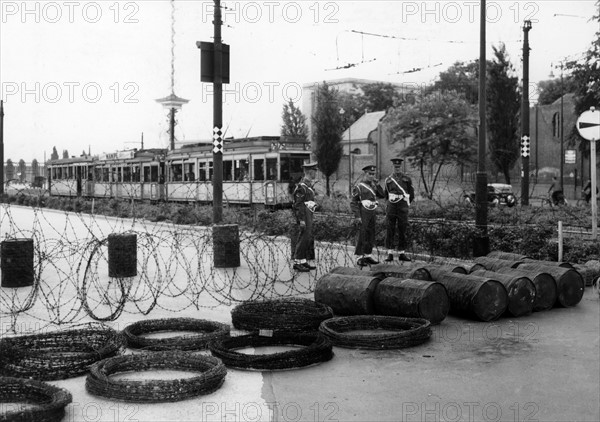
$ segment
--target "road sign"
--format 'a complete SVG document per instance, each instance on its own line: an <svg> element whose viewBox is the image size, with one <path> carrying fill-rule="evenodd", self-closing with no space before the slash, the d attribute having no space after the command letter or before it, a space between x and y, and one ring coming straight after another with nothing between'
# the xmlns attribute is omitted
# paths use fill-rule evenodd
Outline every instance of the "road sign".
<svg viewBox="0 0 600 422"><path fill-rule="evenodd" d="M576 126L579 133L583 138L587 140L592 141L600 140L600 111L591 108L591 109L582 113L577 120L577 124Z"/></svg>
<svg viewBox="0 0 600 422"><path fill-rule="evenodd" d="M565 158L565 164L575 164L576 162L576 150L566 150L564 160Z"/></svg>

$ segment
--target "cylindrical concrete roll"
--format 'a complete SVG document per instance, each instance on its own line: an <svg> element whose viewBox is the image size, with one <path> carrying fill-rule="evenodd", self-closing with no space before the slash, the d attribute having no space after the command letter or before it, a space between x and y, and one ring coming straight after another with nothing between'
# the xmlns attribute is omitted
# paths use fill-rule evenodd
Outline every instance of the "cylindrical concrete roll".
<svg viewBox="0 0 600 422"><path fill-rule="evenodd" d="M328 272L331 273L345 275L353 275L358 276L378 278L381 280L385 278L384 274L366 270L362 270L357 268L349 267L344 267L341 266L337 267Z"/></svg>
<svg viewBox="0 0 600 422"><path fill-rule="evenodd" d="M498 273L507 274L518 276L525 276L529 278L535 286L536 292L533 308L534 313L535 312L547 310L552 308L556 302L557 298L557 289L556 282L552 276L546 272L540 271L527 270L518 268L502 268L497 270Z"/></svg>
<svg viewBox="0 0 600 422"><path fill-rule="evenodd" d="M492 279L500 281L507 290L508 298L508 304L507 313L515 317L527 315L533 312L536 290L532 281L527 277L522 275L502 274L493 271L479 270L472 273L474 275Z"/></svg>
<svg viewBox="0 0 600 422"><path fill-rule="evenodd" d="M407 265L381 264L378 264L371 267L371 271L377 274L385 276L383 278L393 277L398 278L407 278L420 280L431 281L431 276L427 270L423 266Z"/></svg>
<svg viewBox="0 0 600 422"><path fill-rule="evenodd" d="M124 234L108 234L108 267L109 277L118 277L120 278L133 277L137 275L137 235L134 233L128 233Z"/></svg>
<svg viewBox="0 0 600 422"><path fill-rule="evenodd" d="M507 260L516 261L520 261L524 259L530 259L528 256L520 254L506 252L498 251L491 251L491 252L487 254L487 257Z"/></svg>
<svg viewBox="0 0 600 422"><path fill-rule="evenodd" d="M553 266L564 268L574 268L574 267L571 263L563 261L557 262L558 261L553 261L537 260L529 258L523 259L524 262L529 263L533 263L548 266Z"/></svg>
<svg viewBox="0 0 600 422"><path fill-rule="evenodd" d="M555 280L557 288L557 300L556 305L568 307L577 305L582 299L584 291L584 281L580 274L575 270L570 268L565 268L557 266L550 266L534 263L524 263L516 267L519 269L543 271L551 275Z"/></svg>
<svg viewBox="0 0 600 422"><path fill-rule="evenodd" d="M507 267L512 268L516 268L519 264L523 262L518 260L508 260L496 258L485 256L474 258L474 262L484 267L484 270L491 271L497 271L497 269ZM476 271L481 271L481 269L479 269L470 272L473 273Z"/></svg>
<svg viewBox="0 0 600 422"><path fill-rule="evenodd" d="M1 287L6 287L15 288L31 286L34 284L34 239L22 238L16 239L8 239L0 242L0 267L2 268L1 275Z"/></svg>
<svg viewBox="0 0 600 422"><path fill-rule="evenodd" d="M437 280L441 274L447 272L463 274L467 274L467 270L463 266L459 265L454 265L448 264L442 265L428 264L423 267L428 270L431 276L432 281L437 281Z"/></svg>
<svg viewBox="0 0 600 422"><path fill-rule="evenodd" d="M315 301L327 305L333 310L336 315L369 315L374 313L373 295L380 279L376 277L369 277L329 273L320 278L315 287L314 295Z"/></svg>
<svg viewBox="0 0 600 422"><path fill-rule="evenodd" d="M410 279L403 279L390 277L383 280L377 286L374 296L375 313L381 315L423 318L428 320L433 324L437 324L443 320L448 314L450 306L448 295L444 286L440 283L429 281Z"/></svg>
<svg viewBox="0 0 600 422"><path fill-rule="evenodd" d="M508 304L508 296L505 287L498 281L471 275L465 275L454 273L446 273L441 275L438 281L446 287L450 301L450 313L477 319L483 321L489 321L497 319L506 311Z"/></svg>

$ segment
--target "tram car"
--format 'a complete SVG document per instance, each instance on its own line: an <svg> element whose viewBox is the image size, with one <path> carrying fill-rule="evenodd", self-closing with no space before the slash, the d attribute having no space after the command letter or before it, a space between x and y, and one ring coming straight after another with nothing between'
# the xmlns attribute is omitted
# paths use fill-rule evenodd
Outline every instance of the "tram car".
<svg viewBox="0 0 600 422"><path fill-rule="evenodd" d="M197 143L182 146L174 150L159 149L122 151L93 157L79 157L51 160L48 167L48 182L51 195L77 197L112 198L140 200L160 200L176 202L212 203L213 151L212 143ZM299 138L272 136L263 136L239 139L226 139L224 143L223 162L223 199L225 203L248 205L281 206L291 206L290 186L302 176L302 165L310 159L310 143Z"/></svg>

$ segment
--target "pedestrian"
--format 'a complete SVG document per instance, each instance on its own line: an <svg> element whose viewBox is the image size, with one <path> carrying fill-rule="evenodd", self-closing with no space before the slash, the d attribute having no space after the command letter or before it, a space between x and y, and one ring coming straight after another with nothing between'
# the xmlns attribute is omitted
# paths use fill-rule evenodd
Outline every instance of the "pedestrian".
<svg viewBox="0 0 600 422"><path fill-rule="evenodd" d="M293 193L293 212L296 219L297 228L296 242L293 254L294 263L293 269L300 272L306 272L316 269L316 265L311 265L308 261L314 259L313 213L317 210L317 205L314 200L316 195L313 187L316 176L318 163L314 162L310 162L303 165L304 176L295 187Z"/></svg>
<svg viewBox="0 0 600 422"><path fill-rule="evenodd" d="M386 209L386 224L387 228L386 233L385 245L388 251L385 261L389 262L393 261L394 249L397 251L399 261L412 261L405 255L405 250L407 246L407 232L409 224L408 214L410 205L415 196L412 181L409 176L405 175L402 171L402 166L403 158L398 157L390 159L393 165L393 173L385 179L385 190L388 201ZM396 230L398 233L398 241L395 245L395 240ZM393 247L397 245L396 249Z"/></svg>
<svg viewBox="0 0 600 422"><path fill-rule="evenodd" d="M356 223L360 225L360 228L355 250L355 257L359 257L356 262L359 267L367 266L380 263L372 257L372 252L375 240L376 210L379 204L376 198L385 198L385 194L382 188L375 179L376 171L376 166L372 165L368 165L362 168L363 174L360 182L356 184L353 188L350 206L354 214Z"/></svg>
<svg viewBox="0 0 600 422"><path fill-rule="evenodd" d="M586 203L590 204L592 188L591 187L591 180L589 179L587 179L586 183L583 189L584 196Z"/></svg>

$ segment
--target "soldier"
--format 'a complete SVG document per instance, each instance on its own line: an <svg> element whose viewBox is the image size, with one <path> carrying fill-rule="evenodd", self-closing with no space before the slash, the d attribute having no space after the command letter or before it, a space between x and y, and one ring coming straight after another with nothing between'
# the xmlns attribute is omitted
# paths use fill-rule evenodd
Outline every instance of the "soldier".
<svg viewBox="0 0 600 422"><path fill-rule="evenodd" d="M293 266L294 270L301 272L306 272L316 269L316 266L310 264L308 260L314 260L313 214L318 206L314 201L315 197L315 192L313 188L317 170L317 162L303 164L304 176L296 186L293 192L293 210L299 230L297 235L295 248L293 252L294 265Z"/></svg>
<svg viewBox="0 0 600 422"><path fill-rule="evenodd" d="M351 202L350 206L355 216L355 222L360 224L360 229L355 250L355 256L358 256L357 265L361 267L379 263L371 255L375 239L376 210L378 206L377 198L384 198L385 194L381 186L375 180L376 165L369 165L362 168L364 173L360 182L353 187Z"/></svg>
<svg viewBox="0 0 600 422"><path fill-rule="evenodd" d="M412 261L405 255L405 249L407 246L407 231L409 223L408 216L409 208L410 204L414 198L414 190L411 179L402 172L402 166L403 158L391 158L393 165L393 173L385 179L385 188L388 201L386 212L386 223L387 227L385 245L388 250L388 254L385 261L389 262L393 261L395 233L398 229L398 241L396 250L400 261Z"/></svg>

